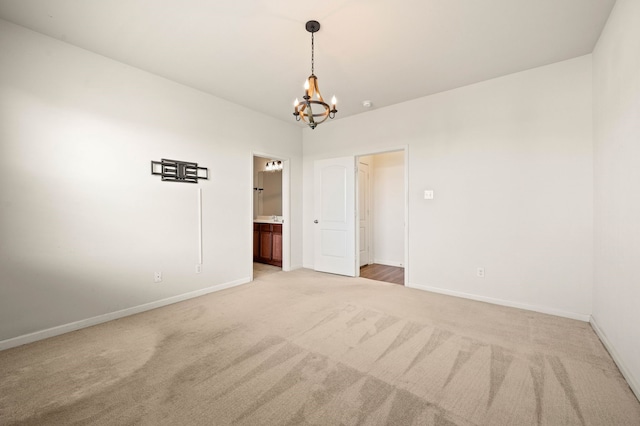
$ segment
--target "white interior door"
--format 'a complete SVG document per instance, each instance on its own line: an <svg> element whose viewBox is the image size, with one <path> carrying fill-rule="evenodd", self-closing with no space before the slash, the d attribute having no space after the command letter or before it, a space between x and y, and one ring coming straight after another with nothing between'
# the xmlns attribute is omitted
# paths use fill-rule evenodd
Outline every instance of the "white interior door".
<svg viewBox="0 0 640 426"><path fill-rule="evenodd" d="M363 266L370 263L370 256L369 252L370 248L369 233L369 165L360 161L358 165L358 206L359 228L359 266Z"/></svg>
<svg viewBox="0 0 640 426"><path fill-rule="evenodd" d="M314 270L349 276L356 276L355 229L355 157L343 157L333 159L319 160L314 163L314 188L315 200L314 235Z"/></svg>

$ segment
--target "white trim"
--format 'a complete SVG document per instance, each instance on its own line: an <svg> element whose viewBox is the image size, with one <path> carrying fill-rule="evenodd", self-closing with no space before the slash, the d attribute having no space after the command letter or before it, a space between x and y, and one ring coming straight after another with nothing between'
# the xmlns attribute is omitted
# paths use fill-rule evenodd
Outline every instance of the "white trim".
<svg viewBox="0 0 640 426"><path fill-rule="evenodd" d="M360 152L355 154L355 157L371 156L375 156L375 155L395 152L406 151L408 150L408 145L404 145L390 146L391 147L380 148L373 151L367 150L360 151Z"/></svg>
<svg viewBox="0 0 640 426"><path fill-rule="evenodd" d="M291 163L290 159L283 159L282 182L282 204L283 226L282 270L285 272L291 271L291 239L290 235L291 231L291 199L290 195L291 191L291 183L290 185L291 174L290 167Z"/></svg>
<svg viewBox="0 0 640 426"><path fill-rule="evenodd" d="M251 190L249 192L250 196L249 201L250 209L249 218L252 224L251 226L247 225L248 235L248 247L250 247L250 257L247 258L248 268L249 274L249 278L251 282L254 280L253 265L254 233L254 228L253 224L254 216L256 209L254 202L256 198L255 194L255 190L253 190L255 183L255 159L256 153L252 151L250 159L250 186Z"/></svg>
<svg viewBox="0 0 640 426"><path fill-rule="evenodd" d="M110 321L143 312L201 296L214 292L248 283L250 282L250 278L246 277L241 279L178 295L152 302L97 316L62 325L16 337L0 341L0 350L8 349L59 335Z"/></svg>
<svg viewBox="0 0 640 426"><path fill-rule="evenodd" d="M604 332L597 323L596 319L591 314L589 322L595 332L612 358L638 400L640 400L640 381L638 381L627 367L622 358Z"/></svg>
<svg viewBox="0 0 640 426"><path fill-rule="evenodd" d="M429 286L409 283L406 287L438 293L478 301L504 306L522 309L562 317L588 322L589 322L590 314L582 314L566 311L540 306L511 301L456 291Z"/></svg>
<svg viewBox="0 0 640 426"><path fill-rule="evenodd" d="M202 221L203 217L202 212L202 192L201 188L197 188L197 199L198 221L198 264L202 266L203 260L203 246Z"/></svg>
<svg viewBox="0 0 640 426"><path fill-rule="evenodd" d="M409 145L404 145L404 181L405 199L404 218L405 222L404 231L404 285L409 286Z"/></svg>

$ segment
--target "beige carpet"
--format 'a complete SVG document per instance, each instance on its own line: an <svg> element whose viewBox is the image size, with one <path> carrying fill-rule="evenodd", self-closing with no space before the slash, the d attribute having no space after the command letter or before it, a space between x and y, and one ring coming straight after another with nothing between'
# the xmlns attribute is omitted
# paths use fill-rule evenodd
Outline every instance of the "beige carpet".
<svg viewBox="0 0 640 426"><path fill-rule="evenodd" d="M263 275L253 283L10 350L0 352L0 424L78 424L329 425L640 425L640 405L588 323L439 295L363 279L351 279L301 270Z"/></svg>

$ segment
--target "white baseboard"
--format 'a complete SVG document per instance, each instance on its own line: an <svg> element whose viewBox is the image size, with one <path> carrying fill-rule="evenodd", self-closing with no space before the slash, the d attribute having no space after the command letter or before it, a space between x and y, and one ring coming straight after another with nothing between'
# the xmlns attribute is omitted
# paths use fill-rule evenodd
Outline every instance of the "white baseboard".
<svg viewBox="0 0 640 426"><path fill-rule="evenodd" d="M498 305L522 309L536 312L558 316L583 321L589 323L590 315L586 314L582 314L545 307L516 302L500 299L444 289L423 285L408 283L407 287L443 294L468 299L490 303Z"/></svg>
<svg viewBox="0 0 640 426"><path fill-rule="evenodd" d="M205 295L214 292L241 285L250 282L250 277L240 279L179 295L152 302L97 316L62 325L16 337L0 341L0 350L8 349L59 335L113 320L175 303Z"/></svg>
<svg viewBox="0 0 640 426"><path fill-rule="evenodd" d="M399 267L403 267L403 265L402 261L394 261L386 260L374 259L374 262L372 263L379 264L389 266Z"/></svg>
<svg viewBox="0 0 640 426"><path fill-rule="evenodd" d="M629 370L621 357L604 332L597 323L597 322L593 316L591 316L589 321L593 329L609 353L638 400L640 401L640 381L637 380Z"/></svg>

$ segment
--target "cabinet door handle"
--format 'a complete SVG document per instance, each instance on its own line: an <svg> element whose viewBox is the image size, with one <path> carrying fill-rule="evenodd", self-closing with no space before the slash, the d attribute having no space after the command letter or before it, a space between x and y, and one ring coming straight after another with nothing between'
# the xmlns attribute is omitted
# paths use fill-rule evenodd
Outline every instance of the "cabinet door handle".
<svg viewBox="0 0 640 426"><path fill-rule="evenodd" d="M317 224L318 222L317 218L315 221L314 219L314 223Z"/></svg>

